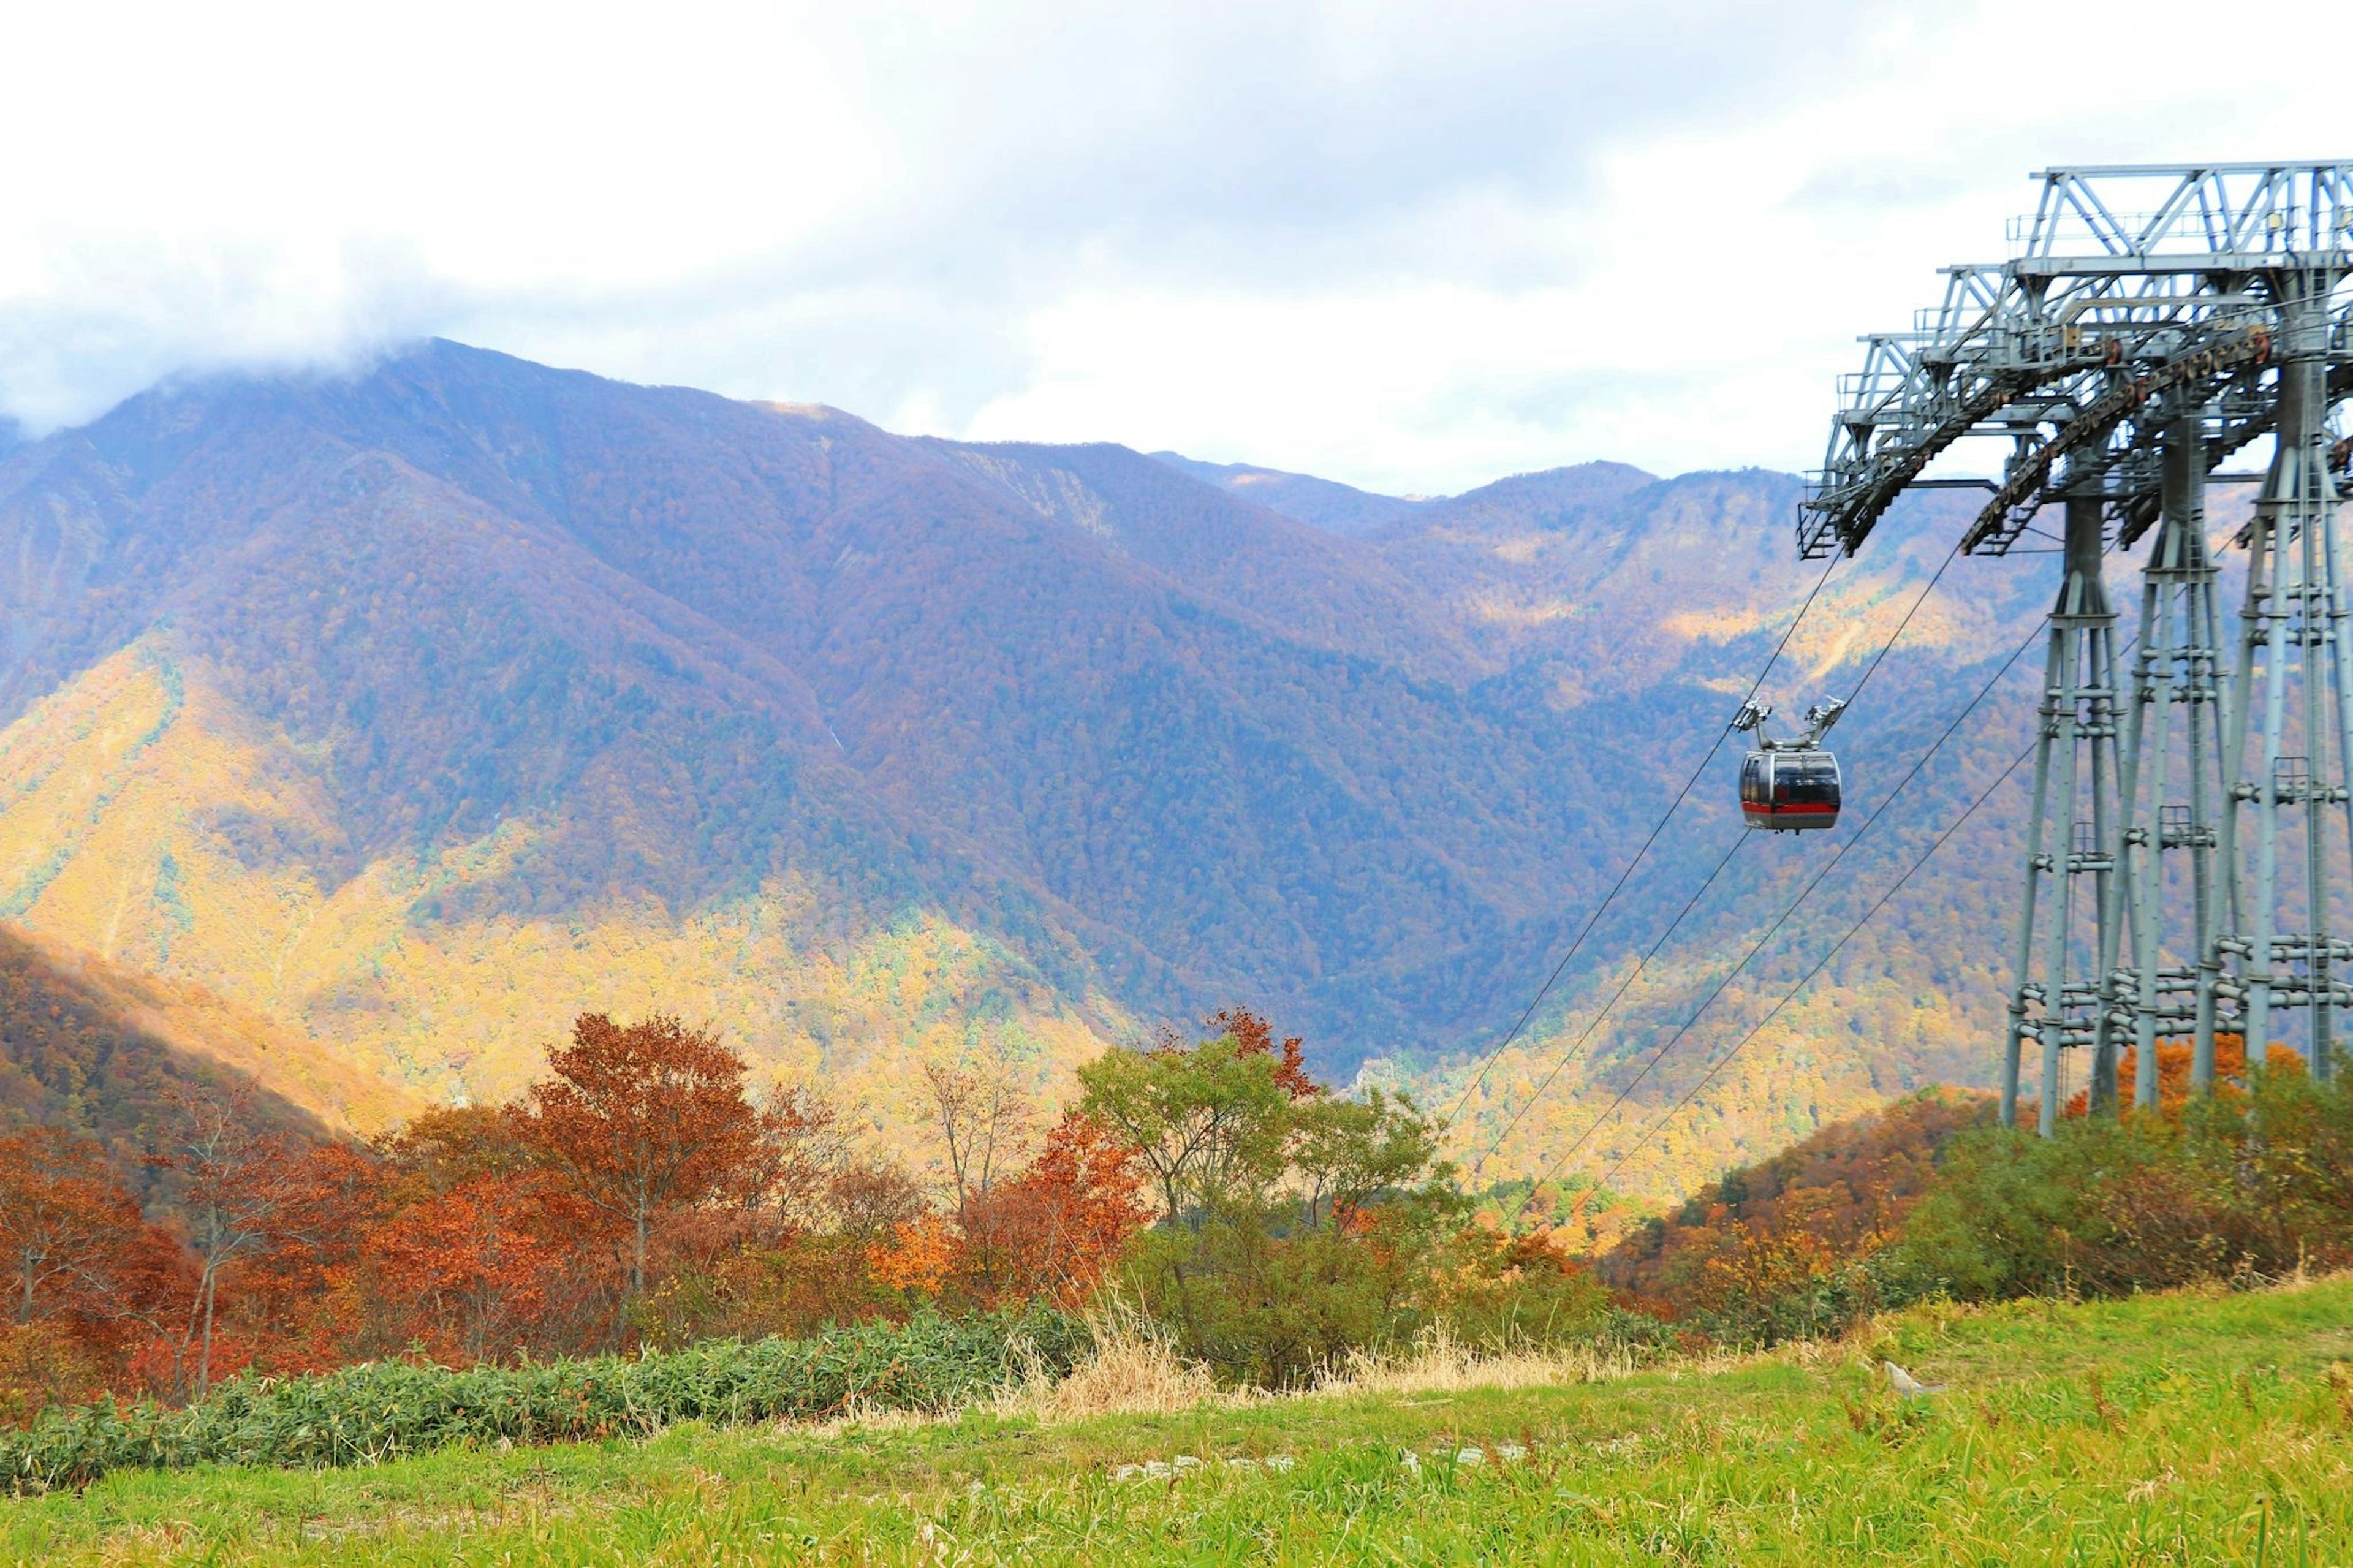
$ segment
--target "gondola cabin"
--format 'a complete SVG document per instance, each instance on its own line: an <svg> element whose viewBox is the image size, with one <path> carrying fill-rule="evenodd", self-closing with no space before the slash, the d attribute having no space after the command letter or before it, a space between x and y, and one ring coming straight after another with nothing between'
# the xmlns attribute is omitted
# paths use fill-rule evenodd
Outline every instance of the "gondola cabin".
<svg viewBox="0 0 2353 1568"><path fill-rule="evenodd" d="M1830 828L1836 824L1841 803L1841 777L1836 756L1826 749L1786 746L1749 752L1742 773L1741 801L1744 819L1747 827L1775 831L1801 831Z"/></svg>

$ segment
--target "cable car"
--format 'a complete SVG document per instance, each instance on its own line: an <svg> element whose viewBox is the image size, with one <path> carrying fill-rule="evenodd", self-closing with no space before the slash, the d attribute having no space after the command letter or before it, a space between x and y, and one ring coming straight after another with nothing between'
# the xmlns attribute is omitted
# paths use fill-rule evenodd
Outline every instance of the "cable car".
<svg viewBox="0 0 2353 1568"><path fill-rule="evenodd" d="M1795 740L1775 740L1762 728L1773 710L1750 700L1735 720L1734 729L1756 734L1756 746L1748 752L1742 772L1740 791L1743 819L1748 828L1795 833L1831 828L1838 819L1842 795L1842 779L1837 756L1819 742L1847 705L1838 699L1811 706L1805 714L1806 732Z"/></svg>

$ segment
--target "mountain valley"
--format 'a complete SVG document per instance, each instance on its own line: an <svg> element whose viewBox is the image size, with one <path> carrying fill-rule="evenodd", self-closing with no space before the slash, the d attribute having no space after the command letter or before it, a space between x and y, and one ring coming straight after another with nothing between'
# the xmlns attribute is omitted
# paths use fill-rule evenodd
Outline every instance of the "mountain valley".
<svg viewBox="0 0 2353 1568"><path fill-rule="evenodd" d="M1790 559L1796 479L1762 471L1659 478L1606 462L1517 477L1448 500L1382 498L1319 479L1108 447L987 446L893 436L840 412L622 384L437 342L344 376L234 377L167 385L0 458L0 918L40 950L156 989L146 1016L246 1019L235 1064L328 1124L375 1130L420 1104L510 1096L577 1011L666 1009L713 1024L766 1075L819 1084L873 1137L916 1139L913 1063L996 1056L1050 1095L1097 1049L1241 1003L1305 1037L1319 1074L1409 1083L1443 1109L1514 1022L1717 733L1822 570ZM2017 668L1592 1145L1628 1161L1620 1184L1659 1195L1917 1084L1983 1079L2000 1018L1993 945L2010 892L2015 791L1997 796L1664 1137L1641 1135L1639 1117L1682 1093L2016 754L2031 672ZM1565 1054L1570 1064L1482 1168L1486 1176L1537 1170L1625 1086L1833 848L1817 840L1746 845L1589 1044L1578 1032L1737 834L1728 746L1464 1110L1458 1152L1480 1158ZM2029 560L1959 563L1919 608L1839 734L1857 826L2036 625L2051 574ZM1869 554L1831 573L1762 693L1787 710L1852 689L1947 557L1967 501L1900 509Z"/></svg>

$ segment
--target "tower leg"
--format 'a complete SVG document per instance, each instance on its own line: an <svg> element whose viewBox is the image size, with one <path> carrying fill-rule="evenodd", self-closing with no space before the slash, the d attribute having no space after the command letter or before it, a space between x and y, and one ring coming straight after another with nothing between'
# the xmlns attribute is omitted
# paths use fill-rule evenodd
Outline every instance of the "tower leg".
<svg viewBox="0 0 2353 1568"><path fill-rule="evenodd" d="M2042 1136L2054 1136L2061 1115L2061 1054L2067 1045L2071 992L2091 1001L2095 1035L2104 981L2071 988L2075 875L2084 869L2105 870L2109 773L2113 766L2116 683L2110 635L2114 621L2101 578L2102 512L2096 495L2066 500L2066 571L2052 616L2043 731L2038 760L2034 817L2030 831L2027 898L2020 929L2020 977L2011 1003L2012 1052L2030 1027L2042 1045L2038 1126ZM2041 978L2032 975L2037 887L2045 874L2056 878ZM2083 784L2084 744L2090 741L2091 840L2079 846L2074 831ZM2108 882L2097 883L2094 953L2113 952L2108 935ZM2010 1060L2005 1058L2005 1090L2014 1115ZM2040 1001L2040 1017L2029 1024L2030 1008Z"/></svg>
<svg viewBox="0 0 2353 1568"><path fill-rule="evenodd" d="M2218 575L2204 538L2205 442L2195 410L2174 417L2164 434L2160 520L2145 564L2140 637L2119 775L2122 800L2116 853L2119 913L2129 917L2132 961L2116 985L2130 989L2135 1060L2133 1102L2143 1110L2158 1108L2162 1080L2156 1052L2160 1037L2180 1033L2180 971L2163 973L2168 937L2187 958L2200 1076L2211 1079L2215 971L2207 964L2214 933L2211 878L2215 833L2210 806L2222 782L2208 775L2222 755L2214 589ZM2186 931L2168 926L2168 854L2187 849L2191 909ZM2174 715L2178 707L2184 717L2187 768L2176 773ZM2179 776L2187 776L2188 805L2176 807L2172 799Z"/></svg>
<svg viewBox="0 0 2353 1568"><path fill-rule="evenodd" d="M2016 1127L2023 1040L2031 1034L2039 1035L2038 1026L2029 1020L2033 994L2032 962L2038 898L2043 879L2054 865L2046 847L2046 822L2052 748L2059 731L2059 696L2064 683L2066 637L2054 614L2047 637L2044 700L2040 718L2030 816L2024 886L2015 946L2014 976L2002 1068L2000 1117L2002 1127Z"/></svg>
<svg viewBox="0 0 2353 1568"><path fill-rule="evenodd" d="M2337 950L2332 924L2331 804L2347 803L2347 772L2353 767L2353 709L2340 627L2345 605L2335 527L2336 491L2327 469L2328 298L2337 276L2327 267L2282 273L2273 283L2279 307L2277 396L2274 457L2251 530L2249 579L2242 628L2241 680L2230 745L2233 807L2226 820L2224 887L2237 896L2236 803L2254 805L2252 905L2213 945L2210 967L2228 958L2245 966L2243 1030L2249 1075L2261 1074L2283 1009L2302 1008L2308 1016L2306 1041L2315 1075L2334 1071ZM2260 741L2250 766L2247 743L2259 656L2263 679ZM2294 826L2303 833L2301 863L2282 858L2281 834ZM2299 701L2287 701L2292 666ZM2353 809L2348 810L2348 851L2353 851Z"/></svg>

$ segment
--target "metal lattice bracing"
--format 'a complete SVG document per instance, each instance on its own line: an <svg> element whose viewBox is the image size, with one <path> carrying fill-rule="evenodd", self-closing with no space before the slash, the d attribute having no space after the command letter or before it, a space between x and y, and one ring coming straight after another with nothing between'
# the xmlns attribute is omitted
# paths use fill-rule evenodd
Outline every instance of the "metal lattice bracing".
<svg viewBox="0 0 2353 1568"><path fill-rule="evenodd" d="M2335 1010L2353 1005L2353 947L2331 931L2331 903L2353 885L2353 647L2336 520L2348 443L2331 424L2353 381L2353 161L2049 169L2034 213L2012 226L2010 261L1947 268L1943 299L1906 332L1868 337L1862 371L1843 380L1824 464L1799 510L1801 556L1856 552L1892 502L1961 442L2000 442L2005 467L1960 544L1968 553L2006 553L2044 504L2064 505L2063 575L2051 626L2003 1079L2004 1120L2015 1119L2025 1043L2041 1047L2040 1116L2047 1131L2058 1112L2063 1052L2088 1047L2092 1104L2115 1106L2121 1045L2135 1047L2135 1100L2155 1103L2158 1039L2193 1037L2195 1081L2211 1087L2218 1030L2240 1033L2258 1063L2283 1011L2302 1010L2313 1071L2331 1071ZM2250 560L2235 662L2226 653L2203 501L2205 476L2232 454L2268 436L2275 450L2253 518L2234 542ZM2115 618L2100 574L2104 549L2147 543L2137 647L2120 686Z"/></svg>

